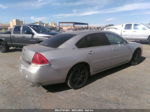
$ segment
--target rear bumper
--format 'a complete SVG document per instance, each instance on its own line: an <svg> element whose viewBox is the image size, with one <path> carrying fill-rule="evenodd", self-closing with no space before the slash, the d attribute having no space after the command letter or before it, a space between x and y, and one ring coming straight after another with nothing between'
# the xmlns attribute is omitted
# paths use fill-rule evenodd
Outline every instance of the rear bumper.
<svg viewBox="0 0 150 112"><path fill-rule="evenodd" d="M20 69L20 71L25 79L30 82L34 85L39 85L37 86L42 85L54 84L59 83L64 83L66 78L67 74L63 73L64 72L60 69L52 69L50 65L46 65L42 66L34 65L31 64L30 66L26 66L25 64L21 64Z"/></svg>

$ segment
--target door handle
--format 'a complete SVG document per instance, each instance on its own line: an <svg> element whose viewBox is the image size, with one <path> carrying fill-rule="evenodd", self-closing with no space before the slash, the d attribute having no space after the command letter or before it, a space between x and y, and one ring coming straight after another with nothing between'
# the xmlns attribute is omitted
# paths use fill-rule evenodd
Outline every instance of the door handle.
<svg viewBox="0 0 150 112"><path fill-rule="evenodd" d="M112 49L113 51L117 51L119 49L117 47L113 47ZM121 46L121 44L118 44L118 46Z"/></svg>
<svg viewBox="0 0 150 112"><path fill-rule="evenodd" d="M31 40L29 41L35 42L37 40Z"/></svg>
<svg viewBox="0 0 150 112"><path fill-rule="evenodd" d="M87 53L90 55L92 55L94 52L92 50Z"/></svg>

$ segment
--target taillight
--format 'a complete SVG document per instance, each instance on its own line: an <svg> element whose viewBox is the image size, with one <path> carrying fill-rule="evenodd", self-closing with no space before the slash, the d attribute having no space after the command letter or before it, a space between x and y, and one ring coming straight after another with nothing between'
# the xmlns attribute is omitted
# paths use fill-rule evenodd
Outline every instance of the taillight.
<svg viewBox="0 0 150 112"><path fill-rule="evenodd" d="M47 59L41 54L39 53L35 53L33 57L32 62L34 64L41 65L48 64L49 63Z"/></svg>

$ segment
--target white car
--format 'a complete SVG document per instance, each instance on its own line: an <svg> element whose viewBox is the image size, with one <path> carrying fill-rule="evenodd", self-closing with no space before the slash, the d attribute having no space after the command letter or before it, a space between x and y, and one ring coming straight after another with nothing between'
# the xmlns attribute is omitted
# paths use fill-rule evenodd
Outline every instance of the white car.
<svg viewBox="0 0 150 112"><path fill-rule="evenodd" d="M116 33L120 35L124 38L128 40L137 40L148 41L150 44L150 29L146 26L142 24L134 24L136 23L130 24L131 23L127 24L123 24L114 26L107 27L103 30L107 31L111 31Z"/></svg>

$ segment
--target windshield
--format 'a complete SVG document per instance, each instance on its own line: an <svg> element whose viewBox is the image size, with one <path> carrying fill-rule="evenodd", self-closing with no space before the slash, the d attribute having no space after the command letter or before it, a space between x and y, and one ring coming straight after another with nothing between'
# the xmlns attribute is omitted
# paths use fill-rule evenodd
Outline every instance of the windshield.
<svg viewBox="0 0 150 112"><path fill-rule="evenodd" d="M46 34L50 32L51 31L47 28L43 26L37 25L31 25L29 26L37 32L37 33Z"/></svg>
<svg viewBox="0 0 150 112"><path fill-rule="evenodd" d="M59 47L61 45L76 35L74 34L60 34L58 35L53 37L46 40L39 44L41 44L41 45L55 48Z"/></svg>

